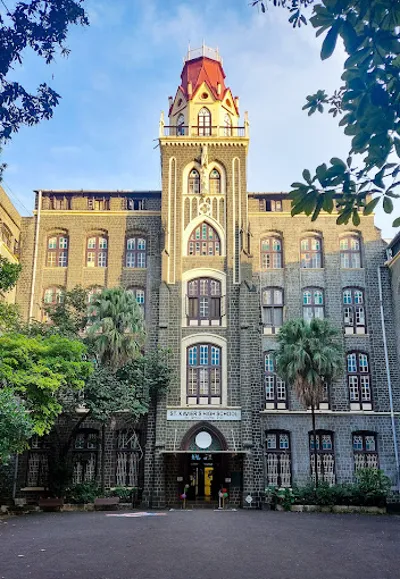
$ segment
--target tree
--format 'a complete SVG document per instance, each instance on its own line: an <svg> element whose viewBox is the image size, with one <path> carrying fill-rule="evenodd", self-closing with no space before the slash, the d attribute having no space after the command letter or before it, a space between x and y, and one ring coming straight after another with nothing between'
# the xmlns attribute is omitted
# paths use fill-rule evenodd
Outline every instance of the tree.
<svg viewBox="0 0 400 579"><path fill-rule="evenodd" d="M139 355L144 342L144 336L143 315L134 295L122 288L103 289L95 299L90 309L89 318L88 339L92 343L101 364L110 366L111 369L116 370Z"/></svg>
<svg viewBox="0 0 400 579"><path fill-rule="evenodd" d="M400 170L400 3L392 0L372 0L366 1L344 0L255 0L252 5L259 5L264 13L270 3L288 9L290 13L289 21L295 28L307 23L307 9L312 8L312 15L309 21L319 36L325 34L321 50L321 59L325 60L334 53L338 38L342 39L348 57L345 62L342 77L343 84L330 96L322 89L307 97L307 101L303 108L310 115L316 112L322 113L327 105L329 114L341 119L339 125L344 128L344 133L351 137L351 147L347 160L332 158L328 166L324 163L317 167L314 176L307 168L303 172L303 180L292 184L292 216L303 212L316 220L322 210L330 213L336 208L339 214L337 224L349 223L350 218L356 227L360 221L360 211L365 215L371 214L381 200L386 213L393 212L393 199L399 198ZM353 154L365 156L358 168L354 163ZM394 228L400 226L400 216L393 221Z"/></svg>
<svg viewBox="0 0 400 579"><path fill-rule="evenodd" d="M7 292L11 290L16 285L22 268L20 264L12 263L7 259L0 256L0 333L10 331L16 331L20 323L19 310L15 304L9 304L4 301L4 298Z"/></svg>
<svg viewBox="0 0 400 579"><path fill-rule="evenodd" d="M6 387L0 390L0 465L7 463L10 457L14 453L22 453L27 447L27 442L33 432L33 423L26 409L23 404L14 393L14 392Z"/></svg>
<svg viewBox="0 0 400 579"><path fill-rule="evenodd" d="M323 397L324 384L330 385L332 381L341 374L343 367L343 351L339 341L339 330L328 321L315 318L309 323L302 319L289 320L282 327L278 335L278 350L276 354L276 361L277 373L289 384L293 384L300 400L306 407L311 409L314 446L316 451L316 435L315 410ZM314 451L316 486L318 485L317 453Z"/></svg>
<svg viewBox="0 0 400 579"><path fill-rule="evenodd" d="M27 47L45 60L46 64L50 64L58 53L66 57L70 52L65 43L70 24L78 24L85 26L89 24L87 16L82 6L84 0L27 0L19 2L11 9L7 8L6 2L1 1L0 29L0 145L10 139L13 133L17 132L22 125L34 125L45 119L50 119L61 97L45 83L40 84L35 94L28 92L20 83L10 80L9 76L14 70L16 64L22 64ZM4 166L0 167L0 176Z"/></svg>
<svg viewBox="0 0 400 579"><path fill-rule="evenodd" d="M86 351L85 347L81 342L57 336L43 337L29 337L19 334L0 336L0 385L10 389L23 400L26 408L30 413L34 426L34 432L41 436L49 432L54 424L57 417L62 411L64 399L70 391L81 390L92 371L92 364L83 359Z"/></svg>

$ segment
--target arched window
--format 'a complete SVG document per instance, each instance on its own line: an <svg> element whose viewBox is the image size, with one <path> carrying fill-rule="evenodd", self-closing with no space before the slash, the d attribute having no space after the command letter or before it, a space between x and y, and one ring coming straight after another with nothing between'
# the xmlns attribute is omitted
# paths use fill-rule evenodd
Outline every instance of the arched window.
<svg viewBox="0 0 400 579"><path fill-rule="evenodd" d="M314 318L324 318L324 293L323 289L317 288L307 288L303 290L303 320L310 321Z"/></svg>
<svg viewBox="0 0 400 579"><path fill-rule="evenodd" d="M191 194L199 194L200 192L200 177L199 172L195 169L194 168L190 171L188 179L188 193Z"/></svg>
<svg viewBox="0 0 400 579"><path fill-rule="evenodd" d="M209 190L210 194L220 194L221 192L221 177L219 172L217 169L213 169L210 174L209 181Z"/></svg>
<svg viewBox="0 0 400 579"><path fill-rule="evenodd" d="M75 437L73 452L73 475L72 480L73 484L80 484L86 482L90 482L95 480L97 471L97 463L99 443L99 434L97 430L87 429L83 429L78 431Z"/></svg>
<svg viewBox="0 0 400 579"><path fill-rule="evenodd" d="M185 119L183 114L179 114L177 119L176 126L176 132L177 136L181 136L185 135Z"/></svg>
<svg viewBox="0 0 400 579"><path fill-rule="evenodd" d="M43 303L46 305L52 305L63 304L65 297L65 290L60 287L53 286L45 289L43 299Z"/></svg>
<svg viewBox="0 0 400 579"><path fill-rule="evenodd" d="M291 487L291 459L290 436L288 431L270 430L266 432L266 446L265 450L266 454L266 483L271 486L286 487Z"/></svg>
<svg viewBox="0 0 400 579"><path fill-rule="evenodd" d="M345 330L345 334L366 334L366 322L365 303L364 292L362 289L351 287L343 289L343 317Z"/></svg>
<svg viewBox="0 0 400 579"><path fill-rule="evenodd" d="M349 392L350 406L350 410L372 410L371 380L368 354L360 352L351 352L347 354L347 375Z"/></svg>
<svg viewBox="0 0 400 579"><path fill-rule="evenodd" d="M187 313L188 321L188 325L221 325L221 283L217 280L209 278L199 278L188 282L188 293L187 297L188 303L188 309Z"/></svg>
<svg viewBox="0 0 400 579"><path fill-rule="evenodd" d="M322 250L322 241L321 237L317 236L310 236L302 239L301 242L301 268L314 269L323 267Z"/></svg>
<svg viewBox="0 0 400 579"><path fill-rule="evenodd" d="M49 237L47 241L47 250L46 263L47 267L67 267L68 263L68 237L64 234L56 234L56 235Z"/></svg>
<svg viewBox="0 0 400 579"><path fill-rule="evenodd" d="M106 236L102 235L94 235L87 238L86 249L86 267L100 267L104 268L107 267L108 255L108 241Z"/></svg>
<svg viewBox="0 0 400 579"><path fill-rule="evenodd" d="M141 237L128 237L126 240L126 247L125 266L128 268L147 268L147 257L146 248L147 244L145 239Z"/></svg>
<svg viewBox="0 0 400 579"><path fill-rule="evenodd" d="M191 256L210 256L221 255L221 245L219 236L213 227L206 223L203 223L195 228L189 239L188 246L188 254Z"/></svg>
<svg viewBox="0 0 400 579"><path fill-rule="evenodd" d="M118 430L116 438L116 486L139 487L139 464L143 454L138 433L132 430Z"/></svg>
<svg viewBox="0 0 400 579"><path fill-rule="evenodd" d="M363 431L357 431L352 433L352 441L354 460L354 468L355 472L364 468L379 468L378 454L377 449L377 437L375 432Z"/></svg>
<svg viewBox="0 0 400 579"><path fill-rule="evenodd" d="M211 134L211 114L209 110L205 107L203 107L200 111L198 117L198 132L199 136L210 136Z"/></svg>
<svg viewBox="0 0 400 579"><path fill-rule="evenodd" d="M137 302L140 306L144 308L145 306L145 289L140 287L130 287L126 290L134 295Z"/></svg>
<svg viewBox="0 0 400 579"><path fill-rule="evenodd" d="M352 234L354 235L348 235L340 239L340 258L341 268L346 269L357 268L361 268L361 248L360 239L358 235Z"/></svg>
<svg viewBox="0 0 400 579"><path fill-rule="evenodd" d="M50 447L46 436L40 436L34 435L30 442L27 462L26 481L26 487L48 487L48 459Z"/></svg>
<svg viewBox="0 0 400 579"><path fill-rule="evenodd" d="M317 460L318 478L320 482L325 482L331 485L335 484L335 460L333 438L334 440L334 434L332 431L318 430L316 432L316 444L314 444L314 437L313 432L309 432L310 465L312 478L315 479L315 452L317 455Z"/></svg>
<svg viewBox="0 0 400 579"><path fill-rule="evenodd" d="M272 236L261 239L261 270L278 269L282 268L283 261L282 256L282 250L283 250L281 237L276 236Z"/></svg>
<svg viewBox="0 0 400 579"><path fill-rule="evenodd" d="M221 348L212 344L197 344L187 348L187 404L221 404Z"/></svg>
<svg viewBox="0 0 400 579"><path fill-rule="evenodd" d="M232 136L232 121L230 116L227 112L224 117L224 136Z"/></svg>
<svg viewBox="0 0 400 579"><path fill-rule="evenodd" d="M287 402L287 392L285 383L275 372L275 364L273 352L267 352L265 355L265 374L264 378L266 401L266 409L286 409L288 405Z"/></svg>
<svg viewBox="0 0 400 579"><path fill-rule="evenodd" d="M279 330L283 323L283 290L280 288L269 287L262 290L262 314L265 334L276 334Z"/></svg>

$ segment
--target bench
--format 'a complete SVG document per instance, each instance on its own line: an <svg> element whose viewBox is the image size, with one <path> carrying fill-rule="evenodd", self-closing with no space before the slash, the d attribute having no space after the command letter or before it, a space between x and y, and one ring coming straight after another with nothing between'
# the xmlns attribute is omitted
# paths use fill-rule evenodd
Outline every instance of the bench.
<svg viewBox="0 0 400 579"><path fill-rule="evenodd" d="M51 511L55 510L59 511L63 505L64 503L63 499L61 498L40 498L39 501L39 506L42 510Z"/></svg>
<svg viewBox="0 0 400 579"><path fill-rule="evenodd" d="M104 510L111 509L119 504L120 500L118 497L110 497L106 498L96 498L94 502L94 506L96 510Z"/></svg>

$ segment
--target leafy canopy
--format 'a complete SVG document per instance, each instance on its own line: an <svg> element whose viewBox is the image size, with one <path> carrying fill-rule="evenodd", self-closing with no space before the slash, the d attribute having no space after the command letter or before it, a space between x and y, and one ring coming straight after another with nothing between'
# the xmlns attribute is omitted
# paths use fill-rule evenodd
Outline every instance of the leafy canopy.
<svg viewBox="0 0 400 579"><path fill-rule="evenodd" d="M303 181L292 183L292 215L304 212L316 220L322 210L331 212L336 208L339 214L337 224L349 223L350 218L356 227L360 221L360 212L366 215L371 214L381 201L386 214L393 211L393 199L399 198L400 166L400 2L391 0L256 0L252 5L260 5L263 11L271 4L288 9L290 13L289 21L295 28L307 22L307 12L312 8L312 14L309 21L316 30L316 36L324 35L321 51L321 59L325 60L333 54L339 37L343 42L348 57L345 62L341 86L330 96L323 88L308 97L303 109L310 115L316 112L324 112L326 105L330 114L340 119L339 124L351 139L351 146L347 160L332 158L329 164L322 163L313 174L307 170L303 170ZM354 155L363 156L358 167L354 161ZM400 226L400 216L393 221L393 227Z"/></svg>
<svg viewBox="0 0 400 579"><path fill-rule="evenodd" d="M69 26L77 24L84 26L88 25L88 18L82 6L84 0L27 0L19 3L2 1L0 5L0 145L7 141L24 125L34 125L45 119L50 119L61 97L47 83L41 83L35 92L29 92L22 84L11 79L12 74L18 65L22 65L27 49L31 49L49 65L58 53L66 57L69 53L66 43ZM4 163L0 168L0 176L5 167Z"/></svg>
<svg viewBox="0 0 400 579"><path fill-rule="evenodd" d="M83 360L86 349L81 342L57 336L43 337L29 337L19 334L0 336L0 383L5 387L10 389L23 400L26 408L30 411L35 433L42 435L50 431L57 417L61 412L63 399L70 391L82 389L92 370L92 363Z"/></svg>
<svg viewBox="0 0 400 579"><path fill-rule="evenodd" d="M339 330L328 321L315 318L309 323L302 319L289 320L283 325L278 335L278 349L276 355L276 363L277 373L287 382L294 385L300 400L307 407L316 407L322 399L324 383L329 384L342 373L343 365L343 351L339 341Z"/></svg>
<svg viewBox="0 0 400 579"><path fill-rule="evenodd" d="M27 441L31 436L33 432L33 423L22 402L15 395L13 391L7 388L4 388L0 390L0 465L6 463L13 453L19 453L23 451L27 448Z"/></svg>

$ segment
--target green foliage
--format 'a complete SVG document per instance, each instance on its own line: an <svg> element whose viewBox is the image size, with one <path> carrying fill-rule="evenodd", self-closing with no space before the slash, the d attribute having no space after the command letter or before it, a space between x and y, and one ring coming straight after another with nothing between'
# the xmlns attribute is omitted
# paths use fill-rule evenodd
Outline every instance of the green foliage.
<svg viewBox="0 0 400 579"><path fill-rule="evenodd" d="M106 493L107 498L108 497L117 497L119 498L121 502L132 502L133 498L133 495L137 489L134 487L113 487L115 488L110 488Z"/></svg>
<svg viewBox="0 0 400 579"><path fill-rule="evenodd" d="M10 290L15 286L18 280L22 267L21 265L16 263L12 263L7 259L0 256L0 296L2 296Z"/></svg>
<svg viewBox="0 0 400 579"><path fill-rule="evenodd" d="M20 314L18 306L14 304L9 304L3 301L0 301L0 333L10 333L18 331L20 327Z"/></svg>
<svg viewBox="0 0 400 579"><path fill-rule="evenodd" d="M144 336L143 313L133 294L122 288L103 289L95 299L89 311L89 319L90 325L87 333L101 364L109 366L113 369L118 369L139 355L144 342Z"/></svg>
<svg viewBox="0 0 400 579"><path fill-rule="evenodd" d="M11 81L8 76L14 73L17 66L22 63L28 48L45 60L46 64L50 64L58 53L64 56L68 55L69 51L65 44L68 29L71 24L88 25L87 15L82 7L83 0L27 0L23 2L8 3L8 9L0 14L0 105L2 113L0 128L0 143L6 141L24 125L34 125L45 119L52 118L54 107L59 103L60 96L45 83L40 84L35 94L30 94L19 82ZM5 2L1 8L5 8Z"/></svg>
<svg viewBox="0 0 400 579"><path fill-rule="evenodd" d="M0 389L0 464L6 463L12 454L22 452L28 447L28 440L31 436L33 432L33 423L23 404L15 395L13 391L7 388Z"/></svg>
<svg viewBox="0 0 400 579"><path fill-rule="evenodd" d="M320 165L313 176L304 183L293 183L292 200L293 214L306 213L316 219L322 209L329 212L338 209L338 224L347 223L351 220L356 227L359 223L359 213L370 214L380 200L385 211L390 214L393 210L393 199L398 198L400 167L400 108L399 104L400 80L400 3L392 0L375 0L355 2L351 0L271 0L275 6L287 7L291 13L289 20L295 27L307 22L303 10L312 6L312 15L309 21L316 30L316 36L324 35L321 51L321 59L325 60L333 54L339 37L343 42L348 57L345 61L341 87L330 96L323 89L308 97L303 109L310 115L316 112L324 112L325 108L335 117L341 117L339 124L351 139L349 156L355 154L364 156L360 167L351 167L351 161L331 160L331 166ZM259 4L265 10L268 2L259 0L252 4ZM400 226L400 217L393 222L394 227ZM379 200L371 205L371 196Z"/></svg>
<svg viewBox="0 0 400 579"><path fill-rule="evenodd" d="M100 489L98 485L94 482L87 482L74 485L67 489L66 496L66 501L75 504L82 504L93 503L95 499L100 496Z"/></svg>
<svg viewBox="0 0 400 579"><path fill-rule="evenodd" d="M324 383L330 384L333 380L341 374L343 367L343 351L339 339L339 330L328 321L315 318L309 323L302 319L289 320L283 325L278 335L278 350L276 354L277 373L287 382L294 385L300 400L306 406L315 408L322 399Z"/></svg>
<svg viewBox="0 0 400 579"><path fill-rule="evenodd" d="M381 470L372 468L358 470L355 477L357 481L353 484L349 483L345 484L330 485L322 481L317 488L311 483L303 487L295 487L293 490L295 504L314 504L322 506L339 505L368 506L376 506L381 507L386 504L387 497L391 487L390 479Z"/></svg>
<svg viewBox="0 0 400 579"><path fill-rule="evenodd" d="M62 410L62 401L67 392L82 389L92 370L92 364L83 360L86 349L81 342L57 336L31 338L20 334L0 336L0 382L21 397L30 413L34 424L34 430L37 434L42 435L49 432L55 420Z"/></svg>
<svg viewBox="0 0 400 579"><path fill-rule="evenodd" d="M80 286L76 286L71 290L64 293L64 298L62 302L57 304L43 306L52 325L45 324L50 331L64 336L73 337L80 335L85 330L88 319L88 297L90 288L87 289Z"/></svg>
<svg viewBox="0 0 400 579"><path fill-rule="evenodd" d="M273 486L269 486L266 490L266 502L270 504L274 507L278 505L282 506L285 511L290 511L291 506L295 503L295 495L292 488L286 487L281 488Z"/></svg>

